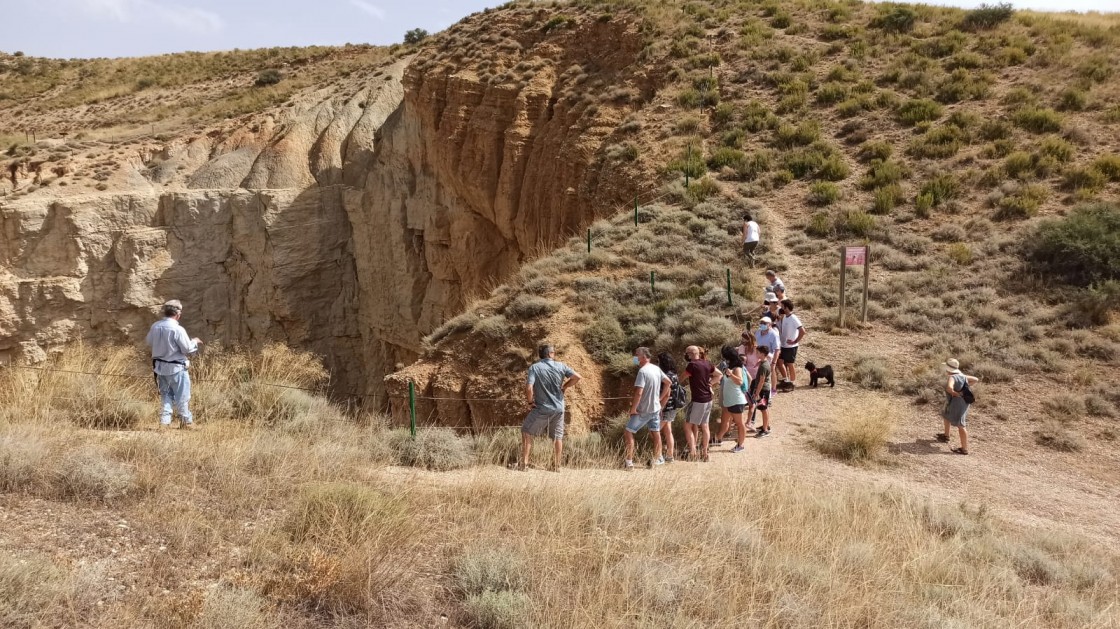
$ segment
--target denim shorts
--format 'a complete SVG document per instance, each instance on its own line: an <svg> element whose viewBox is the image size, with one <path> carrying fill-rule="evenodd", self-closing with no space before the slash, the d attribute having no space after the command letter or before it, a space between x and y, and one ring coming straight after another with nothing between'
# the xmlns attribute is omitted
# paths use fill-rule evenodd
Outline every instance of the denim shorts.
<svg viewBox="0 0 1120 629"><path fill-rule="evenodd" d="M626 424L626 430L631 433L635 433L639 431L643 428L647 428L652 432L656 432L660 430L661 415L659 411L654 413L634 415L630 416Z"/></svg>

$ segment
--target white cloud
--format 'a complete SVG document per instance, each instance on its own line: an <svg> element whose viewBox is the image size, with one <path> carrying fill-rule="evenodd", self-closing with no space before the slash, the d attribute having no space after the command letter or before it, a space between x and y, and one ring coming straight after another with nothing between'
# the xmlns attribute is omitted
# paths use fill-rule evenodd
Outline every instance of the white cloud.
<svg viewBox="0 0 1120 629"><path fill-rule="evenodd" d="M219 32L226 25L219 15L213 12L160 0L76 0L77 5L87 13L123 23L134 23L157 22L171 26L179 30L201 34Z"/></svg>
<svg viewBox="0 0 1120 629"><path fill-rule="evenodd" d="M364 0L349 0L352 5L367 14L379 20L385 20L386 14L384 10L379 7Z"/></svg>

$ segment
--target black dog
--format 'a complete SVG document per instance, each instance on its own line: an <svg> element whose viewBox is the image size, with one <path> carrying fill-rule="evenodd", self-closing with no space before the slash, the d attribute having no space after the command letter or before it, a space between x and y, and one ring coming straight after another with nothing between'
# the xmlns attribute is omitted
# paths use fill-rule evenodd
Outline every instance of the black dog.
<svg viewBox="0 0 1120 629"><path fill-rule="evenodd" d="M805 366L810 375L810 387L816 387L819 379L823 379L828 382L830 388L835 386L833 369L831 365L822 366L818 368L812 362L808 362Z"/></svg>

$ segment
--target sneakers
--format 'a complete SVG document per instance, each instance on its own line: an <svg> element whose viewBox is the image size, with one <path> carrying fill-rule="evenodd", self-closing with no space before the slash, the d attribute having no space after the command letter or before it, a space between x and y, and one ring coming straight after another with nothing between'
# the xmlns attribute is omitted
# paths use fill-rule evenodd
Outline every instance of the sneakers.
<svg viewBox="0 0 1120 629"><path fill-rule="evenodd" d="M634 469L634 465L632 461L627 459L624 463L624 469L627 470L632 470Z"/></svg>
<svg viewBox="0 0 1120 629"><path fill-rule="evenodd" d="M193 423L180 423L180 424L179 428L185 430L194 430L194 426Z"/></svg>
<svg viewBox="0 0 1120 629"><path fill-rule="evenodd" d="M670 464L674 462L674 458L673 457L669 457L664 459L664 463L666 464Z"/></svg>
<svg viewBox="0 0 1120 629"><path fill-rule="evenodd" d="M732 449L731 452L734 453L738 453L743 451L746 449L742 446L738 446L738 445Z"/></svg>
<svg viewBox="0 0 1120 629"><path fill-rule="evenodd" d="M755 437L758 438L762 438L767 436L770 434L770 430L760 429L756 432Z"/></svg>
<svg viewBox="0 0 1120 629"><path fill-rule="evenodd" d="M665 458L662 456L655 459L651 459L647 462L648 467L652 468L656 466L660 466L665 464Z"/></svg>

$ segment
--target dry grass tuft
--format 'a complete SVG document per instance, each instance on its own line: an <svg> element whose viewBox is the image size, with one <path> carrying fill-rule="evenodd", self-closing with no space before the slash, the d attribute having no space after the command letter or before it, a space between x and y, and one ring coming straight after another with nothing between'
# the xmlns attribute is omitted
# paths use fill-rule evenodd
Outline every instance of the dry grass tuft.
<svg viewBox="0 0 1120 629"><path fill-rule="evenodd" d="M828 455L851 462L862 462L876 459L884 452L895 427L896 421L888 405L882 401L875 401L867 404L849 407L842 410L827 434L816 443L818 450Z"/></svg>

